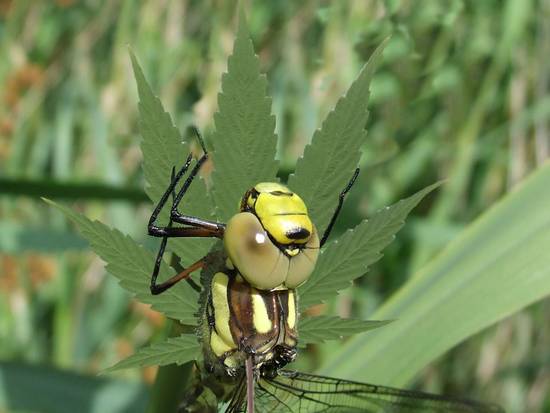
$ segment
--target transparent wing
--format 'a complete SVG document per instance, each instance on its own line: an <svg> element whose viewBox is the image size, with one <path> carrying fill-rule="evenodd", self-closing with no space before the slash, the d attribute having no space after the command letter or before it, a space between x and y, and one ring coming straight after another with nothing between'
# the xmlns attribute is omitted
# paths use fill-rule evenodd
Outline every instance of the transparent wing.
<svg viewBox="0 0 550 413"><path fill-rule="evenodd" d="M229 403L226 408L221 410L225 413L239 413L245 411L246 387L246 381L243 376L234 389L231 396Z"/></svg>
<svg viewBox="0 0 550 413"><path fill-rule="evenodd" d="M377 413L503 413L502 409L496 405L484 404L473 401L449 398L426 393L396 389L285 370L280 370L278 376L272 379L263 378L258 381L256 391L256 397L257 411L263 413L274 412L311 413L315 412L344 413L360 412Z"/></svg>
<svg viewBox="0 0 550 413"><path fill-rule="evenodd" d="M231 385L218 383L214 387L212 380L207 383L199 381L195 382L186 396L182 404L179 406L178 413L241 413L245 411L246 387L246 380L242 377L237 379L237 382Z"/></svg>

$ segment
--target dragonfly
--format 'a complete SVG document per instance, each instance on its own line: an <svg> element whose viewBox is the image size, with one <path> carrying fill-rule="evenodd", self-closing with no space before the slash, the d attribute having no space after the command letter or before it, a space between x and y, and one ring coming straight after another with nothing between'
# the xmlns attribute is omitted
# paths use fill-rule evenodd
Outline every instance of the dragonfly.
<svg viewBox="0 0 550 413"><path fill-rule="evenodd" d="M178 171L173 167L170 182L151 215L148 225L148 234L161 239L151 278L150 290L153 295L161 294L184 279L200 290L200 323L197 333L203 352L200 374L194 387L181 406L181 412L275 412L448 412L495 413L503 411L498 406L474 401L368 384L293 371L285 368L297 358L299 312L296 288L306 282L314 269L320 250L328 239L348 193L360 172L358 168L337 197L338 202L326 229L320 235L308 214L307 207L300 196L281 183L262 182L247 190L241 198L238 211L225 223L182 214L179 209L182 200L209 155L199 130L193 129L204 154L194 161L192 153ZM168 239L203 237L220 239L214 248L206 255L163 282L157 280ZM167 226L157 225L159 214L170 199L172 204ZM193 272L201 270L200 287L190 277Z"/></svg>

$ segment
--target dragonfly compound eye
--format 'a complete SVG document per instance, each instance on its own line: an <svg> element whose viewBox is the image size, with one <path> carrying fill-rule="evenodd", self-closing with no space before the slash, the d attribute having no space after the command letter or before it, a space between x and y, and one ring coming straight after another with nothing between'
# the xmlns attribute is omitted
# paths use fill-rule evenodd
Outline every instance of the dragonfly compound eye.
<svg viewBox="0 0 550 413"><path fill-rule="evenodd" d="M249 284L256 288L263 290L271 290L278 287L289 288L295 288L307 280L315 266L319 250L319 239L314 227L307 243L298 247L278 246L274 244L256 216L249 212L241 212L232 217L227 224L224 236L224 246L231 261Z"/></svg>
<svg viewBox="0 0 550 413"><path fill-rule="evenodd" d="M287 277L285 281L285 286L292 289L296 288L307 280L313 271L314 270L317 259L319 253L320 243L315 227L313 226L313 231L308 241L298 254L293 257L289 258L290 261L288 269Z"/></svg>
<svg viewBox="0 0 550 413"><path fill-rule="evenodd" d="M288 267L288 261L281 251L272 242L256 216L248 212L241 212L232 217L227 224L224 236L224 245L229 257L244 278L253 286L259 289L270 290L280 286L286 279Z"/></svg>

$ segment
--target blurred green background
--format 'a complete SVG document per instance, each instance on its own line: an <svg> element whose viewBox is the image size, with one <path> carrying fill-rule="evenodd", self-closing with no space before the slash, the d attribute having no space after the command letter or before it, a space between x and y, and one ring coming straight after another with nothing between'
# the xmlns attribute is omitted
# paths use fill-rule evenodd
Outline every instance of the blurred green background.
<svg viewBox="0 0 550 413"><path fill-rule="evenodd" d="M31 0L0 0L0 361L0 412L144 411L155 368L97 377L97 373L156 337L166 334L166 323L161 315L134 301L105 272L103 265L61 214L42 203L39 195L67 202L89 217L103 220L154 249L156 243L146 237L146 222L152 209L144 194L137 122L137 95L127 47L133 48L151 84L181 130L193 123L209 135L221 80L233 42L236 24L236 3L229 1ZM381 40L392 35L372 84L368 140L361 163L362 173L347 202L336 232L340 232L381 207L394 202L441 178L448 182L416 209L381 261L352 288L327 305L326 311L366 318L373 310L465 227L547 159L550 153L550 0L297 1L281 0L274 2L244 1L253 40L269 83L279 138L280 175L285 180L312 134ZM550 412L550 302L547 298L468 340L425 369L415 384L420 389L498 401L511 412ZM300 368L310 369L339 343L330 343L303 353Z"/></svg>

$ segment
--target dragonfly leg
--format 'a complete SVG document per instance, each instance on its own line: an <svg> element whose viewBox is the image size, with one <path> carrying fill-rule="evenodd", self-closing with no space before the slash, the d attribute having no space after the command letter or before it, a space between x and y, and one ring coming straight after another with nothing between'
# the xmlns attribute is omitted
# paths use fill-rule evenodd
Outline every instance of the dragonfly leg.
<svg viewBox="0 0 550 413"><path fill-rule="evenodd" d="M163 244L157 257L157 261L151 279L150 290L153 295L157 295L165 291L170 288L178 282L183 279L187 279L191 273L199 269L201 269L205 266L205 262L202 258L190 266L174 276L162 283L158 284L156 282L160 267L160 261L162 258L162 253L163 253L167 238L165 237L162 242Z"/></svg>
<svg viewBox="0 0 550 413"><path fill-rule="evenodd" d="M273 358L267 362L262 365L260 369L260 377L276 378L278 371L290 363L294 361L297 355L297 349L289 347L285 345L278 345L275 349L275 354Z"/></svg>
<svg viewBox="0 0 550 413"><path fill-rule="evenodd" d="M338 216L342 207L345 197L353 185L358 175L359 175L360 169L356 168L355 172L345 188L339 195L339 200L337 206L325 231L321 239L320 244L321 248L324 245L328 238Z"/></svg>
<svg viewBox="0 0 550 413"><path fill-rule="evenodd" d="M246 382L247 392L246 390L247 398L247 408L246 413L254 413L254 387L255 383L254 376L253 363L254 365L253 359L253 355L248 355L245 362L246 378Z"/></svg>

